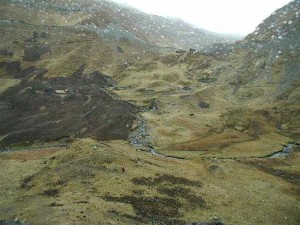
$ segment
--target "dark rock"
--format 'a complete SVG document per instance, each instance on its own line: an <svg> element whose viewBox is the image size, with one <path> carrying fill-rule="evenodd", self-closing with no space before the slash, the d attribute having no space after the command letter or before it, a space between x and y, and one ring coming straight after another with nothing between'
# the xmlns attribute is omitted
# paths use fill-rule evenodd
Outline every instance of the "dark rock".
<svg viewBox="0 0 300 225"><path fill-rule="evenodd" d="M119 46L116 47L118 52L120 53L124 53L123 49Z"/></svg>
<svg viewBox="0 0 300 225"><path fill-rule="evenodd" d="M155 91L151 89L141 88L136 90L139 92L146 93L152 93Z"/></svg>
<svg viewBox="0 0 300 225"><path fill-rule="evenodd" d="M50 197L57 196L59 195L59 190L57 189L51 188L49 189L48 189L42 192L42 195Z"/></svg>
<svg viewBox="0 0 300 225"><path fill-rule="evenodd" d="M36 42L36 39L32 38L29 38L25 39L25 42L28 43L32 43Z"/></svg>
<svg viewBox="0 0 300 225"><path fill-rule="evenodd" d="M115 86L117 87L113 87L113 90L127 90L128 88L129 87Z"/></svg>
<svg viewBox="0 0 300 225"><path fill-rule="evenodd" d="M220 169L220 167L216 165L211 165L209 168L210 171L213 172Z"/></svg>
<svg viewBox="0 0 300 225"><path fill-rule="evenodd" d="M36 61L40 59L42 55L47 54L45 53L50 53L51 50L49 45L41 44L34 44L32 45L27 45L24 50L24 61Z"/></svg>
<svg viewBox="0 0 300 225"><path fill-rule="evenodd" d="M53 202L48 206L53 207L57 207L64 206L64 204L55 202Z"/></svg>
<svg viewBox="0 0 300 225"><path fill-rule="evenodd" d="M183 86L182 90L190 90L193 89L189 86Z"/></svg>
<svg viewBox="0 0 300 225"><path fill-rule="evenodd" d="M159 101L156 99L152 99L150 103L149 109L152 110L157 110L158 109Z"/></svg>
<svg viewBox="0 0 300 225"><path fill-rule="evenodd" d="M5 65L7 74L14 77L17 76L19 76L20 72L21 74L20 61L9 61L11 62L6 62Z"/></svg>
<svg viewBox="0 0 300 225"><path fill-rule="evenodd" d="M217 81L217 78L204 77L200 77L202 78L199 78L199 82L206 83L211 83Z"/></svg>
<svg viewBox="0 0 300 225"><path fill-rule="evenodd" d="M201 101L198 103L198 106L201 108L205 108L206 109L210 107L210 106L207 102Z"/></svg>
<svg viewBox="0 0 300 225"><path fill-rule="evenodd" d="M256 68L261 69L265 69L266 67L266 62L264 61L260 62L259 61L256 65Z"/></svg>
<svg viewBox="0 0 300 225"><path fill-rule="evenodd" d="M27 189L27 190L32 188L34 186L33 183L34 175L31 175L26 177L22 180L21 184L21 188L26 189Z"/></svg>
<svg viewBox="0 0 300 225"><path fill-rule="evenodd" d="M185 50L177 49L175 52L179 54L183 54L187 52Z"/></svg>
<svg viewBox="0 0 300 225"><path fill-rule="evenodd" d="M97 85L97 86L104 87L112 87L115 83L113 79L107 75L104 74L98 71L95 71L90 74L89 74L87 78L89 82L91 82Z"/></svg>
<svg viewBox="0 0 300 225"><path fill-rule="evenodd" d="M0 49L0 56L7 56L12 57L13 56L13 52L11 52L5 49Z"/></svg>
<svg viewBox="0 0 300 225"><path fill-rule="evenodd" d="M42 32L40 35L41 38L48 38L48 33L46 32Z"/></svg>
<svg viewBox="0 0 300 225"><path fill-rule="evenodd" d="M186 225L224 225L226 224L221 221L217 219L213 219L212 221L206 222L201 222L189 223Z"/></svg>
<svg viewBox="0 0 300 225"><path fill-rule="evenodd" d="M7 109L11 108L11 105L9 103L0 101L0 109Z"/></svg>
<svg viewBox="0 0 300 225"><path fill-rule="evenodd" d="M37 31L34 31L32 32L33 38L34 39L36 40L39 36L39 33Z"/></svg>

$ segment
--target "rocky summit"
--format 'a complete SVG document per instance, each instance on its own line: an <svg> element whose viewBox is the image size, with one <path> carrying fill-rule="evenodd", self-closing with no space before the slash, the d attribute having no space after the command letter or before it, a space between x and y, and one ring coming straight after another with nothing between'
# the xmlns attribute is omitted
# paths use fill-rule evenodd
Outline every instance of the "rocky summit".
<svg viewBox="0 0 300 225"><path fill-rule="evenodd" d="M294 0L276 11L258 25L255 31L243 38L215 33L197 28L181 20L146 14L136 9L107 0L48 0L44 1L24 0L2 0L0 4L0 163L0 224L47 225L52 224L157 224L253 225L298 224L300 168L300 24L300 0Z"/></svg>

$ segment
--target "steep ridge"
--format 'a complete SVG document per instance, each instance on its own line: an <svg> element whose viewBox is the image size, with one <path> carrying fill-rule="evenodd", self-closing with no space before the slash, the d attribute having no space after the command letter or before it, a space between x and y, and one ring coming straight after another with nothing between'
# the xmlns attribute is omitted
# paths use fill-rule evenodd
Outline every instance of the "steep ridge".
<svg viewBox="0 0 300 225"><path fill-rule="evenodd" d="M248 35L241 43L236 46L233 57L241 57L236 64L237 68L233 72L233 76L229 74L229 85L234 89L233 93L241 104L243 101L246 105L257 104L263 104L266 108L270 107L286 110L286 116L282 115L282 121L276 126L282 131L288 133L293 134L295 138L299 139L299 124L300 78L299 72L300 70L300 45L299 40L300 34L299 17L300 1L296 0L277 10L268 18L261 23L254 32ZM282 126L282 123L286 124Z"/></svg>
<svg viewBox="0 0 300 225"><path fill-rule="evenodd" d="M249 69L241 79L249 85L252 83L260 82L260 85L264 85L265 95L279 99L284 99L290 102L293 101L299 101L299 71L299 50L300 46L299 41L300 30L299 23L299 14L300 2L296 0L276 11L259 25L254 32L250 34L241 42L241 46L247 53L244 58L244 61L247 61Z"/></svg>
<svg viewBox="0 0 300 225"><path fill-rule="evenodd" d="M168 19L158 16L145 14L135 9L109 1L104 0L96 1L90 0L82 2L80 1L73 1L71 2L62 0L58 1L39 2L30 0L22 1L14 1L6 0L6 10L3 10L2 18L11 20L18 19L32 24L39 25L74 26L80 29L93 31L100 35L110 38L117 39L125 38L138 40L149 44L167 47L188 49L193 48L199 49L214 43L231 43L238 39L236 37L217 34L193 27L185 22L178 19ZM30 9L27 14L22 13L22 9L26 9ZM12 4L20 9L13 9L8 5ZM32 15L39 15L39 20Z"/></svg>

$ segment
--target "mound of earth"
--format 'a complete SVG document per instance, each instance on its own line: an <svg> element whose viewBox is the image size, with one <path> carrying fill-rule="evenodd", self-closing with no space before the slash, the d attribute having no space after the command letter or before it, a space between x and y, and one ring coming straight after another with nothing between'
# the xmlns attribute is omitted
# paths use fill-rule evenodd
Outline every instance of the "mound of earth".
<svg viewBox="0 0 300 225"><path fill-rule="evenodd" d="M109 95L105 90L105 88L113 85L113 80L108 76L96 71L87 76L82 76L83 66L75 73L69 77L58 77L49 79L35 80L24 79L20 84L6 90L0 97L0 102L4 105L0 109L0 134L1 138L0 143L1 146L7 146L15 143L32 142L36 140L51 141L66 138L92 137L98 139L103 139L107 140L116 139L127 139L129 130L137 112L137 107L125 101L119 100Z"/></svg>

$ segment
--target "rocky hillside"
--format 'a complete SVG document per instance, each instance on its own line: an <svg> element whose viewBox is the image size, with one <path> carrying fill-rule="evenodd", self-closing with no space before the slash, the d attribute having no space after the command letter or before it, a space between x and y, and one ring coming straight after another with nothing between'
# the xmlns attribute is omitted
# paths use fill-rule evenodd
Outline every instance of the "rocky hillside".
<svg viewBox="0 0 300 225"><path fill-rule="evenodd" d="M11 114L9 106L17 104L11 102L24 92L24 88L36 97L45 98L38 93L50 91L54 99L46 97L51 100L63 105L70 96L79 96L78 103L86 101L104 89L99 84L97 92L91 83L80 80L75 86L71 76L79 71L84 78L94 74L94 79L102 79L102 74L107 75L114 80L114 86L105 91L131 102L143 109L159 109L159 113L151 112L144 113L150 127L152 139L144 141L162 149L180 149L219 148L240 142L250 141L268 133L279 133L296 138L298 133L298 115L297 103L299 99L299 44L297 40L299 33L298 13L299 1L294 1L278 11L259 26L256 31L237 44L215 44L201 52L192 49L188 51L162 48L158 39L162 38L159 32L174 33L185 36L185 44L191 47L188 43L192 28L185 24L142 13L130 8L106 1L73 1L69 3L60 0L48 2L26 1L3 1L1 9L1 19L2 42L0 74L3 78L2 90L21 82L15 91L4 93L2 99L2 108L9 111L12 120L20 114ZM84 122L81 126L58 136L78 137L95 135L96 131L89 132ZM31 128L30 122L21 126L11 126L8 133ZM86 107L77 112L81 115L95 107L96 102L91 101ZM38 116L40 110L48 107L41 105L45 100L37 100L39 107L33 110ZM63 88L53 81L52 77L64 80L65 84ZM210 143L215 134L220 136L216 144ZM231 132L238 132L238 138L228 138ZM196 37L201 38L206 36L198 29ZM2 130L4 136L8 128L4 126ZM199 119L204 115L208 118L205 120ZM87 85L87 90L82 90L83 85ZM41 83L39 87L32 80ZM56 91L65 91L62 95ZM57 95L64 97L60 101ZM173 44L173 48L175 41L166 41Z"/></svg>
<svg viewBox="0 0 300 225"><path fill-rule="evenodd" d="M95 1L96 0L80 1L67 1L63 0L57 1L34 1L30 0L20 1L15 1L5 0L3 6L0 19L5 20L20 20L30 24L45 26L68 26L77 29L91 31L101 36L111 39L127 39L145 44L156 45L166 47L187 49L192 48L200 49L206 46L216 43L232 43L237 40L237 37L220 35L201 29L196 28L178 19L169 19L162 17L143 13L135 9L105 0Z"/></svg>
<svg viewBox="0 0 300 225"><path fill-rule="evenodd" d="M300 1L295 0L275 12L261 23L254 32L248 35L243 41L236 45L232 55L232 62L235 68L233 69L232 74L224 75L222 79L226 80L225 85L231 87L232 93L241 104L256 104L269 105L273 107L280 107L286 110L286 116L282 116L282 120L285 125L277 125L280 130L298 136L299 132L299 107L297 107L300 100L300 44L299 40L300 34L299 12L300 8ZM288 115L292 115L288 120Z"/></svg>
<svg viewBox="0 0 300 225"><path fill-rule="evenodd" d="M243 59L247 60L248 66L252 67L252 74L248 77L252 80L250 81L245 77L241 78L249 84L259 82L268 89L268 86L274 87L273 91L270 89L268 94L275 96L279 99L293 101L299 101L299 74L300 66L299 62L300 58L300 45L299 41L300 33L300 17L299 13L300 5L300 1L296 0L276 11L259 25L254 32L248 35L242 42L242 48L247 50L247 56Z"/></svg>

